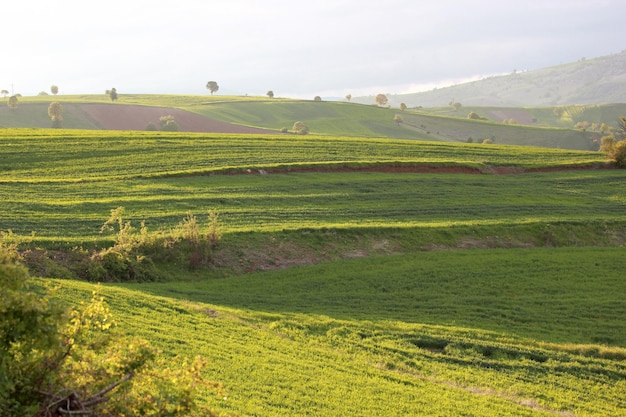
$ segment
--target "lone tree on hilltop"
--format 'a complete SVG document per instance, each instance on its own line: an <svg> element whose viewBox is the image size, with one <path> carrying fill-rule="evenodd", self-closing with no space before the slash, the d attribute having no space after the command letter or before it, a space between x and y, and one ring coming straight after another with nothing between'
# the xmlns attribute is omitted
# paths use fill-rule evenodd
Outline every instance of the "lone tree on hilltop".
<svg viewBox="0 0 626 417"><path fill-rule="evenodd" d="M59 87L55 85L52 85L50 88L50 90L53 95L57 95L59 91Z"/></svg>
<svg viewBox="0 0 626 417"><path fill-rule="evenodd" d="M211 96L212 95L219 90L219 85L214 81L208 81L206 85L206 88L211 92Z"/></svg>
<svg viewBox="0 0 626 417"><path fill-rule="evenodd" d="M265 94L271 99L275 98L274 97L274 92L271 90L270 90Z"/></svg>
<svg viewBox="0 0 626 417"><path fill-rule="evenodd" d="M322 101L321 97L319 96L315 96L314 99L314 101Z"/></svg>
<svg viewBox="0 0 626 417"><path fill-rule="evenodd" d="M380 106L384 106L388 103L388 99L386 95L384 94L377 94L375 98L376 103Z"/></svg>
<svg viewBox="0 0 626 417"><path fill-rule="evenodd" d="M115 87L110 90L106 90L105 93L106 94L110 96L111 101L115 101L118 99L118 95Z"/></svg>
<svg viewBox="0 0 626 417"><path fill-rule="evenodd" d="M58 102L54 102L49 105L48 110L48 114L52 121L52 128L59 128L62 126L63 116L63 109L62 105Z"/></svg>
<svg viewBox="0 0 626 417"><path fill-rule="evenodd" d="M4 98L5 98L9 95L9 91L5 89L4 89L0 91L0 95L1 93Z"/></svg>
<svg viewBox="0 0 626 417"><path fill-rule="evenodd" d="M405 103L401 103L400 106L401 111L405 111L407 109L407 105Z"/></svg>
<svg viewBox="0 0 626 417"><path fill-rule="evenodd" d="M345 97L345 98L349 103L351 100L352 96L351 94L347 94Z"/></svg>

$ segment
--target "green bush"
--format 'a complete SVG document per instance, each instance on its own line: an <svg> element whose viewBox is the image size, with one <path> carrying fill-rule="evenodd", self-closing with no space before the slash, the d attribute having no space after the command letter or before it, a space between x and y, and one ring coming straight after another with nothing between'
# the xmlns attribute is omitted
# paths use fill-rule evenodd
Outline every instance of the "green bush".
<svg viewBox="0 0 626 417"><path fill-rule="evenodd" d="M212 252L221 239L221 231L217 213L213 211L208 211L208 224L205 231L202 230L195 215L189 212L176 228L165 234L150 234L142 221L139 231L123 218L125 210L122 206L111 210L111 215L101 228L102 233L107 230L116 232L116 238L113 246L93 253L86 269L86 279L99 282L146 282L162 280L164 276L152 260L157 259L161 262L169 262L177 264L186 264L192 269L210 265L212 258Z"/></svg>
<svg viewBox="0 0 626 417"><path fill-rule="evenodd" d="M611 155L618 167L625 168L626 166L626 140L623 140L614 145Z"/></svg>
<svg viewBox="0 0 626 417"><path fill-rule="evenodd" d="M50 291L43 296L34 291L26 268L21 265L15 251L0 240L0 405L0 417L25 416L97 415L158 416L216 415L196 404L197 393L209 389L223 396L221 385L204 379L201 374L206 362L199 358L194 361L161 358L160 353L145 340L126 337L117 331L103 298L94 293L89 304L82 304L79 309L63 307Z"/></svg>

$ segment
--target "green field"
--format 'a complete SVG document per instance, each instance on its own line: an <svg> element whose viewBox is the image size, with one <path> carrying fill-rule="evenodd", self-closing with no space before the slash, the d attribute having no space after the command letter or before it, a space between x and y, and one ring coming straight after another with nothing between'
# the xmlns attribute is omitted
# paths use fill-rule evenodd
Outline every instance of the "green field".
<svg viewBox="0 0 626 417"><path fill-rule="evenodd" d="M311 100L271 99L263 97L219 96L143 95L122 94L115 105L135 105L178 108L196 113L209 118L240 125L258 127L278 131L284 128L290 129L296 120L304 122L314 134L338 136L367 137L381 137L451 142L481 142L487 139L499 144L508 144L582 150L597 150L599 145L600 132L585 132L573 129L577 122L602 123L614 127L625 110L624 105L616 104L607 105L563 106L559 116L554 113L555 107L531 108L464 107L456 112L452 107L420 109L409 109L403 112L396 108L388 108L344 102L316 102ZM0 127L32 127L43 128L51 126L46 107L53 101L60 101L65 109L64 126L73 129L102 129L79 106L86 103L111 103L107 95L96 95L48 96L24 97L20 99L21 106L14 110L0 107ZM529 119L527 127L522 120L518 125L508 125L500 123L507 114L525 114ZM481 122L466 119L471 111L489 120ZM400 115L404 123L397 124L393 122L395 115Z"/></svg>
<svg viewBox="0 0 626 417"><path fill-rule="evenodd" d="M350 137L266 135L262 136L64 130L8 129L0 131L0 232L10 230L23 239L27 251L89 251L113 241L113 235L99 232L111 209L125 206L127 219L137 226L143 220L151 233L172 230L189 212L201 216L209 209L218 212L223 238L211 254L211 266L190 270L185 263L154 261L166 273L164 282L103 284L57 279L60 275L36 279L40 286L60 286L57 294L71 304L88 299L94 289L106 297L118 324L125 332L146 338L167 356L203 356L210 360L206 377L223 382L228 396L203 398L213 409L233 415L270 416L318 415L549 416L626 416L626 287L624 283L626 219L625 170L610 169L600 153L541 148Z"/></svg>
<svg viewBox="0 0 626 417"><path fill-rule="evenodd" d="M0 152L6 156L1 163L0 197L4 201L0 227L24 235L33 232L42 240L94 240L110 209L123 205L134 221L144 220L151 230L162 230L173 226L188 212L201 213L207 209L217 210L221 214L224 228L230 232L289 230L307 228L405 228L487 224L512 225L553 222L620 221L624 200L616 191L623 178L622 171L608 170L564 171L549 174L491 175L396 173L398 169L420 170L427 167L443 170L469 170L476 173L503 166L527 168L604 166L604 157L597 153L514 147L427 143L381 139L311 137L233 136L64 131L49 137L50 131L9 131L0 140ZM278 174L260 175L269 171Z"/></svg>
<svg viewBox="0 0 626 417"><path fill-rule="evenodd" d="M624 415L626 404L623 395L626 372L626 348L606 347L606 343L624 345L624 249L561 248L438 252L347 261L198 282L110 286L100 289L112 306L120 325L130 333L147 338L169 355L202 355L210 359L208 377L222 381L227 389L227 399L207 398L211 406L225 412L276 416L299 415L426 415L473 416ZM76 282L60 282L63 296L74 299L87 297L92 285Z"/></svg>

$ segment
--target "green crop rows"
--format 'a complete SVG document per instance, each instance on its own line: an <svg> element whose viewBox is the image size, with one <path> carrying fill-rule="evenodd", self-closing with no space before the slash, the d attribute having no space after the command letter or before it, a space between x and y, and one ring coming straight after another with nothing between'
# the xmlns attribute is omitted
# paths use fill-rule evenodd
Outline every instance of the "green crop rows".
<svg viewBox="0 0 626 417"><path fill-rule="evenodd" d="M432 252L410 257L375 258L368 261L358 260L195 283L173 283L101 288L123 328L152 341L169 355L201 355L212 360L208 375L226 384L227 398L206 398L218 410L264 416L316 415L321 416L351 415L524 416L574 415L578 416L623 415L626 349L588 344L560 343L561 339L576 341L617 336L623 344L625 303L620 271L624 269L623 250L520 249L508 251ZM86 298L93 285L74 282L55 282L63 286L61 294L69 299ZM528 265L535 265L530 274L525 273ZM589 279L589 274L603 278Z"/></svg>
<svg viewBox="0 0 626 417"><path fill-rule="evenodd" d="M460 167L493 166L518 166L537 167L601 163L603 157L596 153L509 147L492 147L368 139L277 137L232 137L197 135L161 135L79 132L67 131L53 138L45 131L9 131L0 140L0 197L2 201L0 229L11 229L21 234L35 233L42 239L93 240L111 208L125 206L129 216L136 221L145 220L150 230L162 230L174 226L188 211L198 214L210 209L219 211L226 231L251 231L334 227L440 227L452 225L494 224L516 224L560 221L623 220L624 199L618 185L625 178L622 171L561 172L512 176L365 172L291 173L287 170L368 169L387 170L409 165L427 165ZM257 175L279 167L284 174ZM235 173L244 175L213 175Z"/></svg>
<svg viewBox="0 0 626 417"><path fill-rule="evenodd" d="M245 136L29 130L5 130L0 136L0 231L12 230L21 236L36 232L32 246L86 246L103 237L98 233L110 210L123 205L134 226L144 219L150 231L171 229L189 212L202 216L208 208L217 211L225 234L215 254L216 262L229 257L255 273L238 274L170 268L175 282L94 286L83 282L40 279L40 286L60 286L57 295L73 303L88 299L94 289L105 295L119 324L128 333L147 338L168 356L204 356L211 361L206 377L223 382L228 396L202 398L220 412L256 416L421 415L444 416L626 416L626 287L623 280L626 219L625 171L604 169L556 170L565 167L604 167L604 157L598 153L515 147L431 143L381 139L277 136ZM494 167L549 168L548 172L502 175L492 174ZM447 172L429 173L406 172L427 166L445 168ZM263 272L298 263L304 257L302 263L330 262ZM516 247L512 249L438 250L453 248Z"/></svg>

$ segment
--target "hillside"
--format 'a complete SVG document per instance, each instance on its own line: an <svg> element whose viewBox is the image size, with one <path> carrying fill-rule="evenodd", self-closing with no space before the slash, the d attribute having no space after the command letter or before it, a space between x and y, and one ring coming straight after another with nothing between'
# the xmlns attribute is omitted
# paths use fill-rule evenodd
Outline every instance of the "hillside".
<svg viewBox="0 0 626 417"><path fill-rule="evenodd" d="M285 99L270 99L261 97L150 95L120 95L118 101L112 104L106 96L44 96L21 98L19 108L0 107L0 128L47 128L51 124L46 108L52 100L62 103L64 110L63 127L73 129L114 130L145 130L149 124L157 125L161 116L173 116L183 132L262 134L290 130L296 121L301 121L309 127L312 134L357 137L379 137L435 141L460 142L489 140L497 143L583 150L598 150L598 133L573 130L578 121L585 120L591 123L605 122L611 125L626 109L625 105L608 105L591 107L569 106L556 116L553 108L480 108L464 107L456 111L451 107L400 111L396 109L342 102L321 102ZM488 119L487 123L466 119L471 110ZM501 124L503 119L516 119L516 126ZM393 121L398 115L404 120L401 124Z"/></svg>
<svg viewBox="0 0 626 417"><path fill-rule="evenodd" d="M119 330L161 349L160 359L173 363L199 355L209 361L203 375L224 385L225 395L202 394L199 400L223 415L334 417L360 415L387 417L423 415L488 417L515 416L529 417L623 415L626 372L626 295L623 283L626 203L622 190L626 171L612 168L601 153L546 148L310 135L242 135L201 133L34 129L0 129L0 245L19 245L24 261L39 286L56 288L54 295L64 303L77 305L98 291L108 302ZM207 212L215 211L221 238L209 247ZM109 232L101 227L115 212L123 214Z"/></svg>
<svg viewBox="0 0 626 417"><path fill-rule="evenodd" d="M481 80L414 94L388 94L391 106L397 106L403 102L410 107L420 106L427 107L445 106L451 101L473 106L494 106L513 107L536 106L555 106L577 104L626 103L626 50L620 53L546 68L527 71L519 71L503 76L493 76ZM374 102L373 97L353 97L352 101L369 104Z"/></svg>

